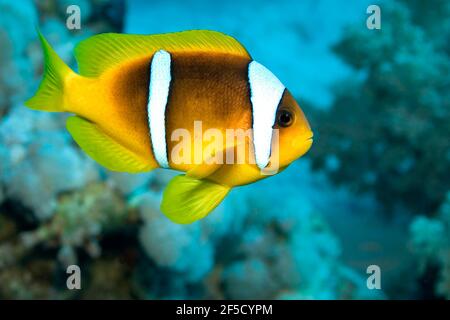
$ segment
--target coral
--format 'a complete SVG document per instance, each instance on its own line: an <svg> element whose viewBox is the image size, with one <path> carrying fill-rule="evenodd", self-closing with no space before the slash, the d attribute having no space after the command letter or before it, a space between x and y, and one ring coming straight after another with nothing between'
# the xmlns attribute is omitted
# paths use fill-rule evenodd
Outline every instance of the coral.
<svg viewBox="0 0 450 320"><path fill-rule="evenodd" d="M416 217L412 222L410 226L410 240L412 248L417 260L418 268L418 274L422 275L431 268L437 265L439 270L436 283L434 289L437 296L441 296L450 299L450 190L447 194L445 202L442 204L436 216L432 218L421 216Z"/></svg>
<svg viewBox="0 0 450 320"><path fill-rule="evenodd" d="M340 247L337 240L319 214L313 213L311 204L306 199L290 196L283 190L275 191L268 197L262 198L258 195L264 190L264 186L251 186L231 194L227 200L205 219L190 225L175 225L160 213L159 208L161 197L161 190L148 191L137 195L130 202L137 208L144 223L139 230L139 241L145 254L150 260L141 262L140 267L158 274L158 279L166 279L162 288L158 282L162 281L140 275L140 296L153 298L202 297L202 290L207 289L206 297L239 299L252 298L264 299L297 297L318 299L337 298L344 296L354 298L360 297L381 298L382 294L368 293L364 278L355 275L339 261ZM273 201L281 196L287 200L274 208Z"/></svg>
<svg viewBox="0 0 450 320"><path fill-rule="evenodd" d="M50 260L38 259L19 267L7 269L0 273L0 298L4 299L12 297L16 299L32 299L38 297L42 299L52 299L70 297L70 295L62 295L58 296L55 290L52 290L48 285L51 276L54 272L55 265Z"/></svg>
<svg viewBox="0 0 450 320"><path fill-rule="evenodd" d="M131 174L115 172L109 172L107 181L110 186L120 191L122 194L132 196L134 192L147 189L150 182L152 180L153 174Z"/></svg>
<svg viewBox="0 0 450 320"><path fill-rule="evenodd" d="M361 194L372 191L391 213L400 207L406 207L409 212L422 214L435 211L442 202L449 187L450 175L450 142L447 138L450 134L450 100L448 87L450 71L448 41L444 40L450 38L450 5L444 1L437 1L426 5L420 1L384 3L382 31L369 30L358 25L348 29L333 49L354 71L352 76L335 87L336 97L330 109L318 112L313 122L317 123L318 138L312 156L315 167L325 171L333 182L347 186L354 192ZM443 28L436 37L436 20Z"/></svg>
<svg viewBox="0 0 450 320"><path fill-rule="evenodd" d="M3 261L3 266L17 261L28 252L40 244L45 244L49 246L59 248L58 257L61 263L66 266L77 263L76 248L83 248L91 257L97 257L101 254L99 240L111 230L123 225L127 217L128 212L122 196L104 184L92 184L83 189L61 195L56 204L56 213L53 219L34 230L21 233L19 238L3 243L0 248L2 258L7 257L14 260L8 262ZM9 256L4 252L10 252Z"/></svg>
<svg viewBox="0 0 450 320"><path fill-rule="evenodd" d="M444 223L438 219L432 218L428 218L424 216L419 216L414 219L410 226L410 229L412 241L412 246L416 254L420 257L422 261L420 270L424 270L426 266L425 263L435 258L445 243L445 235L446 231Z"/></svg>
<svg viewBox="0 0 450 320"><path fill-rule="evenodd" d="M277 290L277 285L274 281L267 264L260 260L255 258L252 258L247 260L235 262L228 266L222 275L222 279L226 296L235 299L266 299L273 298Z"/></svg>
<svg viewBox="0 0 450 320"><path fill-rule="evenodd" d="M83 299L128 299L132 298L132 293L133 289L131 287L132 283L127 280L130 272L127 267L117 258L105 257L107 258L95 260L90 267L89 272L90 281L87 288L83 289L86 291L83 295Z"/></svg>
<svg viewBox="0 0 450 320"><path fill-rule="evenodd" d="M23 234L22 238L28 247L34 246L42 242L56 242L61 248L59 252L59 258L67 265L77 263L73 256L74 249L78 247L83 247L92 256L97 258L100 254L100 248L98 242L102 236L124 224L127 217L127 211L125 203L121 195L103 184L92 184L78 191L61 195L56 206L55 215L51 222L30 233Z"/></svg>
<svg viewBox="0 0 450 320"><path fill-rule="evenodd" d="M32 4L31 0L25 0L21 2L2 0L0 2L0 44L2 49L0 53L0 117L10 109L12 105L17 104L30 88L33 68L30 67L30 61L26 58L27 50L31 41L35 36L34 31L34 27L37 22L37 12Z"/></svg>
<svg viewBox="0 0 450 320"><path fill-rule="evenodd" d="M0 1L1 15L0 42L3 49L0 58L1 73L0 78L0 115L9 111L0 121L0 182L3 198L13 199L33 211L40 221L49 219L55 211L57 194L83 187L91 182L99 179L99 167L76 148L65 130L65 116L61 115L40 113L25 109L21 102L31 96L32 90L36 89L38 82L28 80L42 71L42 55L36 38L35 27L37 23L37 12L31 1L14 2L8 1ZM65 1L59 1L57 8L47 1L37 1L38 8L45 9L40 11L41 15L46 17L41 28L65 61L73 62L73 57L69 54L79 39L77 33L73 36L65 26L66 13L63 9ZM106 4L80 0L79 4L83 9L85 14L100 6L103 8ZM96 23L99 19L93 14L86 17L88 21L83 25L82 32L88 32L91 24L99 28ZM110 20L102 16L101 20ZM6 35L3 30L9 30Z"/></svg>
<svg viewBox="0 0 450 320"><path fill-rule="evenodd" d="M442 253L441 260L441 267L440 274L438 282L436 286L436 291L437 295L441 296L448 300L450 300L450 248L446 247L448 248Z"/></svg>
<svg viewBox="0 0 450 320"><path fill-rule="evenodd" d="M5 196L4 193L3 188L4 187L0 186L0 205L4 200Z"/></svg>
<svg viewBox="0 0 450 320"><path fill-rule="evenodd" d="M6 186L5 195L10 198L16 199L33 210L39 219L47 219L52 215L55 209L56 201L55 197L58 193L83 187L88 183L98 178L97 166L74 148L69 136L63 132L62 119L48 114L28 111L24 108L18 108L13 110L1 121L0 132L0 180Z"/></svg>
<svg viewBox="0 0 450 320"><path fill-rule="evenodd" d="M234 220L241 220L240 226L235 229L236 237L225 237L226 245L235 247L232 262L223 266L222 280L225 290L225 297L233 299L242 299L252 297L258 297L262 299L275 298L288 299L292 298L311 299L325 299L342 298L340 290L348 284L347 296L354 298L363 297L378 298L383 297L381 293L377 294L369 293L365 285L364 279L355 275L351 277L347 275L351 272L340 262L340 246L338 241L322 218L320 214L315 213L309 201L298 196L291 195L284 190L274 191L270 197L261 198L255 190L256 186L247 191L241 190L239 197L247 198L238 202L247 204L237 213L234 206L226 215L232 215ZM284 199L274 207L274 199Z"/></svg>
<svg viewBox="0 0 450 320"><path fill-rule="evenodd" d="M6 298L70 298L66 290L60 290L60 283L54 283L54 274L59 279L64 279L66 273L60 271L66 265L77 261L79 256L99 257L101 253L101 241L120 226L124 230L130 217L125 197L112 183L102 181L102 169L78 149L65 129L65 115L36 112L23 107L23 102L36 90L42 71L42 54L34 27L39 23L41 31L46 34L62 58L72 65L74 61L72 51L75 43L85 36L95 32L110 31L122 24L122 12L119 21L112 21L119 16L102 16L101 11L106 8L123 7L122 1L109 2L99 1L78 1L84 11L82 30L70 32L65 26L66 14L63 1L58 1L58 8L55 1L2 1L0 3L0 44L2 48L0 56L0 296Z"/></svg>
<svg viewBox="0 0 450 320"><path fill-rule="evenodd" d="M208 237L203 236L202 224L183 225L175 224L166 218L159 210L160 196L156 195L147 194L141 196L140 205L141 214L144 219L144 223L139 232L139 239L146 253L158 266L169 268L182 274L186 281L191 282L200 281L211 269L214 261L213 257L214 251L213 245Z"/></svg>

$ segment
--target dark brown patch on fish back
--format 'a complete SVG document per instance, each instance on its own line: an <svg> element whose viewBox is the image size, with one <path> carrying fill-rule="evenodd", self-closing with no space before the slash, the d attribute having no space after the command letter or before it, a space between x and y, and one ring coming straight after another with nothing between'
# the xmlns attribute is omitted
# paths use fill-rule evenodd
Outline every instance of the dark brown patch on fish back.
<svg viewBox="0 0 450 320"><path fill-rule="evenodd" d="M249 59L230 55L219 54L215 55L199 53L195 54L172 54L172 74L171 89L169 93L168 105L166 111L166 139L169 152L175 143L171 142L171 134L175 129L184 128L193 133L194 121L202 121L203 132L211 127L224 131L228 129L247 129L251 128L252 117L250 100L249 96L248 69Z"/></svg>
<svg viewBox="0 0 450 320"><path fill-rule="evenodd" d="M147 109L149 85L149 77L151 57L147 57L125 63L116 69L112 75L111 86L109 93L111 96L108 100L112 102L108 107L103 116L109 119L105 121L113 122L114 124L105 123L110 127L115 128L113 134L117 134L119 139L127 144L132 144L134 149L139 151L139 153L152 158L148 122Z"/></svg>
<svg viewBox="0 0 450 320"><path fill-rule="evenodd" d="M126 110L126 116L133 118L129 120L135 120L140 122L144 122L143 119L147 124L147 109L149 85L150 59L144 59L128 64L128 68L124 67L117 75L118 77L115 83L115 87L112 92L115 96L116 102Z"/></svg>

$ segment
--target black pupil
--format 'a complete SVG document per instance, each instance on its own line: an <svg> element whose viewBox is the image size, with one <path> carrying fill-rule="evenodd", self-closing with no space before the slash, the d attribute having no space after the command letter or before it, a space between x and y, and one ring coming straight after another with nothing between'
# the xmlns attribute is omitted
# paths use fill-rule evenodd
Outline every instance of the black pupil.
<svg viewBox="0 0 450 320"><path fill-rule="evenodd" d="M282 110L279 115L279 125L285 127L290 125L292 121L292 116L290 112L286 110Z"/></svg>

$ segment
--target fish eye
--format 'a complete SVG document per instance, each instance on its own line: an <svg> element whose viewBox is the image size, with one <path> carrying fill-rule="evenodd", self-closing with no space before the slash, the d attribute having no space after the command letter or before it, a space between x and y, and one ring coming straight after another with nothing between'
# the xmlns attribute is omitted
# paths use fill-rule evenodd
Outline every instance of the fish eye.
<svg viewBox="0 0 450 320"><path fill-rule="evenodd" d="M281 127L286 127L290 126L293 122L294 117L292 113L289 111L285 109L283 109L279 111L277 118L277 124Z"/></svg>

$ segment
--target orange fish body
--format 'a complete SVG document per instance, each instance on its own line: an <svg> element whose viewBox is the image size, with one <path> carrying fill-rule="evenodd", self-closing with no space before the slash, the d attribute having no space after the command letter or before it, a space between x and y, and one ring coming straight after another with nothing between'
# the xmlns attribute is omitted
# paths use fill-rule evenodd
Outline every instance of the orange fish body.
<svg viewBox="0 0 450 320"><path fill-rule="evenodd" d="M173 179L164 192L161 210L174 222L189 223L204 217L219 204L232 187L251 183L268 176L264 169L275 166L275 172L281 171L310 148L312 133L304 114L287 89L264 67L253 60L244 48L234 39L221 33L200 30L153 36L106 34L95 36L82 42L75 51L80 71L78 75L66 66L41 35L46 61L44 78L36 95L26 103L31 109L74 113L67 121L67 128L80 147L98 162L110 170L134 173L149 171L159 167L187 172Z"/></svg>

